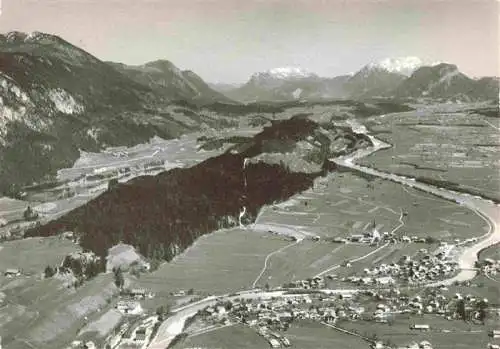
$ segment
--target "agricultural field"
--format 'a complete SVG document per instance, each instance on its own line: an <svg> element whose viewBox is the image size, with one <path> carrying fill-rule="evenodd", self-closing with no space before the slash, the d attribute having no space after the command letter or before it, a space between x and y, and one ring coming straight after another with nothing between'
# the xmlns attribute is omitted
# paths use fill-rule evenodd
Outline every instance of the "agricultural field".
<svg viewBox="0 0 500 349"><path fill-rule="evenodd" d="M56 237L37 238L37 237L0 243L0 271L3 273L7 269L17 269L21 270L23 274L31 275L36 274L41 274L47 265L53 267L61 264L64 258L67 254L82 250L79 246L67 239ZM1 281L4 275L0 275Z"/></svg>
<svg viewBox="0 0 500 349"><path fill-rule="evenodd" d="M189 248L170 262L162 264L155 272L142 276L137 282L140 286L149 289L159 295L167 295L171 292L182 290L186 291L192 288L197 292L216 294L228 293L251 288L252 283L263 267L266 255L291 243L286 238L236 228L218 231L201 237Z"/></svg>
<svg viewBox="0 0 500 349"><path fill-rule="evenodd" d="M28 205L25 201L13 199L6 197L0 197L0 227L5 224L6 224L10 221L21 219L23 218L23 213L25 209L26 209Z"/></svg>
<svg viewBox="0 0 500 349"><path fill-rule="evenodd" d="M272 287L276 287L292 281L303 280L314 276L332 267L357 256L362 256L375 249L367 245L355 244L334 244L330 242L316 242L305 240L300 243L293 245L286 249L272 256L268 263L267 268L258 281L257 286L264 286L267 284Z"/></svg>
<svg viewBox="0 0 500 349"><path fill-rule="evenodd" d="M491 246L480 252L479 257L482 260L489 258L496 260L500 260L500 245L498 244Z"/></svg>
<svg viewBox="0 0 500 349"><path fill-rule="evenodd" d="M380 170L416 177L424 177L459 184L461 189L466 190L475 195L484 195L494 199L500 199L500 179L498 175L500 168L500 157L499 118L489 117L470 110L463 109L445 112L441 110L423 108L413 112L377 116L364 121L373 136L393 145L392 148L375 153L361 160L360 164L371 166Z"/></svg>
<svg viewBox="0 0 500 349"><path fill-rule="evenodd" d="M34 278L20 277L8 282L3 281L0 289L0 293L3 297L0 319L0 331L5 347L15 349L35 348L45 349L61 347L72 340L85 325L86 320L93 321L95 317L99 317L99 313L111 306L110 302L118 291L110 274L102 274L76 289L64 287L62 281L55 278L40 280Z"/></svg>
<svg viewBox="0 0 500 349"><path fill-rule="evenodd" d="M340 322L338 326L351 331L355 331L370 338L376 338L383 341L388 341L394 345L399 346L407 345L414 341L418 343L424 340L430 341L434 348L445 349L460 348L458 349L486 348L488 343L493 341L488 336L488 332L492 327L460 321L450 321L438 316L428 315L424 315L420 318L410 317L403 314L396 316L395 320L392 324L362 321L352 322ZM429 324L431 330L427 331L410 330L410 326L415 323L422 324Z"/></svg>
<svg viewBox="0 0 500 349"><path fill-rule="evenodd" d="M294 196L285 203L264 207L255 226L272 230L274 226L290 227L296 230L323 237L345 237L351 234L363 234L375 221L378 231L393 231L399 235L424 237L431 236L435 238L452 241L457 238L463 239L483 235L488 231L487 223L472 211L456 204L399 184L379 179L370 180L348 172L336 172L316 181L314 188ZM403 225L399 220L402 213L407 213L402 217Z"/></svg>
<svg viewBox="0 0 500 349"><path fill-rule="evenodd" d="M285 337L289 339L293 348L308 349L350 349L354 348L358 349L369 348L368 343L356 337L345 334L323 325L315 322L303 321L293 323L288 330L282 333ZM175 345L173 349L183 349L200 347L205 348L232 349L236 348L249 349L259 349L268 348L269 344L263 337L259 336L255 330L242 325L235 325L228 327L218 329L199 335L191 336Z"/></svg>
<svg viewBox="0 0 500 349"><path fill-rule="evenodd" d="M333 348L338 349L360 349L369 348L369 344L360 338L343 333L316 322L301 321L292 324L288 330L282 333L290 340L293 348L308 349L329 349Z"/></svg>
<svg viewBox="0 0 500 349"><path fill-rule="evenodd" d="M269 343L254 330L246 326L240 325L234 325L205 333L189 337L181 341L172 347L172 349L205 348L230 349L238 348L239 349L258 349L269 348Z"/></svg>

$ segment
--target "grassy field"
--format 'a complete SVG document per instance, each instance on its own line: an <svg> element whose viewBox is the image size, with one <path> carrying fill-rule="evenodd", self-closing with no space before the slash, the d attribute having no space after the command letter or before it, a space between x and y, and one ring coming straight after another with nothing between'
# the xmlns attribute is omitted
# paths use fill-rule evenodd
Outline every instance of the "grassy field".
<svg viewBox="0 0 500 349"><path fill-rule="evenodd" d="M0 319L0 336L2 336L5 348L11 349L36 347L42 349L56 348L61 347L75 338L80 330L85 324L85 316L90 322L97 316L99 312L105 310L109 307L108 302L117 291L110 273L99 276L76 289L68 289L62 286L61 281L53 278L45 280L37 280L33 278L22 278L14 279L10 282L2 285L1 291L5 296Z"/></svg>
<svg viewBox="0 0 500 349"><path fill-rule="evenodd" d="M385 117L374 117L367 121L367 126L375 136L393 145L390 149L375 153L362 160L361 163L386 171L413 176L421 176L458 183L465 189L476 191L493 197L500 198L499 190L500 182L498 175L500 168L500 142L498 136L498 119L464 111L448 112L425 110L419 111L389 115Z"/></svg>
<svg viewBox="0 0 500 349"><path fill-rule="evenodd" d="M333 173L317 182L315 188L294 196L286 205L282 204L263 208L258 220L258 224L270 224L292 226L326 237L344 236L363 233L375 221L379 231L393 231L397 234L424 237L431 236L448 240L484 235L487 230L487 222L468 209L411 188L407 188L395 183L378 179L371 181L350 173ZM408 212L403 218L404 225L400 226L401 211Z"/></svg>
<svg viewBox="0 0 500 349"><path fill-rule="evenodd" d="M285 283L296 280L302 280L313 276L335 265L340 264L345 260L366 254L375 248L365 245L353 245L335 244L327 242L316 242L304 240L300 243L293 246L275 255L269 260L267 268L257 284L263 287L266 283L273 287L282 285Z"/></svg>
<svg viewBox="0 0 500 349"><path fill-rule="evenodd" d="M363 321L353 322L343 322L338 325L341 327L350 330L354 330L361 334L371 337L376 336L377 339L390 342L399 346L406 345L412 342L419 342L425 340L430 341L434 348L445 349L457 348L464 349L486 348L487 343L492 339L488 335L489 327L480 325L476 325L459 321L449 321L437 316L426 316L420 317L412 317L400 316L396 318L395 322L391 325L387 324ZM410 329L410 325L415 323L422 324L428 324L432 328L426 332L421 332Z"/></svg>
<svg viewBox="0 0 500 349"><path fill-rule="evenodd" d="M292 348L309 349L360 349L369 348L369 344L361 339L347 334L342 333L319 323L304 321L293 323L287 331L282 333L291 341Z"/></svg>
<svg viewBox="0 0 500 349"><path fill-rule="evenodd" d="M0 220L10 221L20 219L23 217L23 213L28 205L28 203L24 201L13 199L6 197L0 197Z"/></svg>
<svg viewBox="0 0 500 349"><path fill-rule="evenodd" d="M305 321L293 323L287 331L282 333L286 337L291 341L292 348L305 349L360 349L369 348L368 343L358 338L345 334L339 332L318 323ZM232 349L262 349L271 347L267 341L256 333L254 329L240 325L227 327L203 334L197 336L189 337L175 346L174 349L203 348Z"/></svg>
<svg viewBox="0 0 500 349"><path fill-rule="evenodd" d="M270 347L265 339L257 334L256 331L246 326L240 325L233 326L227 327L203 334L189 337L175 345L172 349L205 348L230 349L261 349Z"/></svg>
<svg viewBox="0 0 500 349"><path fill-rule="evenodd" d="M496 244L482 251L481 252L479 255L480 259L482 259L491 258L496 260L500 260L500 244Z"/></svg>
<svg viewBox="0 0 500 349"><path fill-rule="evenodd" d="M161 265L158 270L150 274L142 276L138 281L141 286L150 289L160 295L181 290L188 290L192 288L196 291L215 294L231 292L250 288L253 281L257 276L264 265L264 260L267 254L291 243L283 238L267 234L238 229L220 231L200 237L197 241L182 254L176 257L172 262Z"/></svg>
<svg viewBox="0 0 500 349"><path fill-rule="evenodd" d="M1 279L5 270L10 268L23 270L23 274L31 274L42 273L45 267L49 265L53 267L61 264L65 256L70 253L81 250L80 247L67 239L56 237L49 237L45 238L31 238L0 243L0 271L2 272Z"/></svg>

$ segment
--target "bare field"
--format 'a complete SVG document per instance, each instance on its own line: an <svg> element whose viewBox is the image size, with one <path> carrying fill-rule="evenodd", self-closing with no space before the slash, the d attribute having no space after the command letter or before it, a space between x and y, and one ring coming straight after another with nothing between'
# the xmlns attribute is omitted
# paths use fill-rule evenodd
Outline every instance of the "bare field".
<svg viewBox="0 0 500 349"><path fill-rule="evenodd" d="M498 135L498 121L483 115L462 111L444 112L423 109L413 112L387 115L383 117L374 117L367 121L367 125L375 136L393 145L393 147L373 154L360 161L360 163L382 170L410 176L422 176L440 180L445 180L460 184L464 189L486 194L492 197L499 198L500 180L498 176L500 169L500 139Z"/></svg>

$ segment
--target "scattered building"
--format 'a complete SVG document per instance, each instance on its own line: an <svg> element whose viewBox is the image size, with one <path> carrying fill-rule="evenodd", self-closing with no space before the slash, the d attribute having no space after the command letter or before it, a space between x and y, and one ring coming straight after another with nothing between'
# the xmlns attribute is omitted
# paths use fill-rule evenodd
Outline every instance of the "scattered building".
<svg viewBox="0 0 500 349"><path fill-rule="evenodd" d="M21 271L18 269L6 269L4 273L4 276L9 278L16 277L21 275Z"/></svg>

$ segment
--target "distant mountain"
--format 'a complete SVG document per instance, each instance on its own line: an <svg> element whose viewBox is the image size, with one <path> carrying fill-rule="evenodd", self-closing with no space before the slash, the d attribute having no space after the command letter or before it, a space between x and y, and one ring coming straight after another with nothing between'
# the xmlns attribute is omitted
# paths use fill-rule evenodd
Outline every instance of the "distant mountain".
<svg viewBox="0 0 500 349"><path fill-rule="evenodd" d="M119 63L108 62L113 67L133 80L143 85L145 85L158 92L162 95L173 100L185 100L194 102L198 104L208 104L216 102L234 103L231 99L214 90L197 75L191 71L182 71L171 62L167 60L158 60L138 66L131 66Z"/></svg>
<svg viewBox="0 0 500 349"><path fill-rule="evenodd" d="M391 98L422 98L458 101L494 100L498 99L498 78L487 77L476 80L472 79L461 73L455 65L444 63L434 63L427 65L420 59L416 57L403 57L401 58L389 58L376 62L367 64L354 74L330 78L320 77L313 73L297 68L276 68L265 72L253 74L247 83L235 89L227 89L223 93L233 99L248 102L332 99L346 98L353 99L368 99L376 97Z"/></svg>
<svg viewBox="0 0 500 349"><path fill-rule="evenodd" d="M398 97L424 98L441 99L463 101L486 100L498 98L498 79L492 78L484 78L477 80L472 79L460 72L457 66L452 64L443 63L433 66L428 66L422 67L417 70L407 79L400 84L393 94Z"/></svg>
<svg viewBox="0 0 500 349"><path fill-rule="evenodd" d="M305 99L339 98L345 96L343 85L348 77L343 76L332 78L322 78L315 74L299 68L293 67L285 67L281 68L276 68L263 72L253 74L250 78L249 81L240 87L224 92L227 96L233 99L247 102L252 101L284 101Z"/></svg>
<svg viewBox="0 0 500 349"><path fill-rule="evenodd" d="M117 65L106 63L57 36L37 32L30 34L12 32L0 37L0 193L12 184L24 184L41 180L45 174L54 174L58 168L69 166L79 155L79 149L96 150L108 145L129 145L144 141L155 135L165 138L170 138L195 129L201 120L199 115L177 118L172 114L175 100L190 104L226 102L228 98L211 89L193 72L181 72L171 64L161 61L147 64L137 73L124 67L117 69ZM207 117L201 121L208 126L216 122Z"/></svg>
<svg viewBox="0 0 500 349"><path fill-rule="evenodd" d="M367 65L348 79L345 83L344 87L348 93L349 97L354 98L363 98L379 96L384 96L401 84L406 78L405 76L399 73L389 71L383 67Z"/></svg>
<svg viewBox="0 0 500 349"><path fill-rule="evenodd" d="M216 91L223 93L233 90L239 87L241 87L242 84L238 84L234 83L235 84L227 83L208 83L209 87Z"/></svg>

